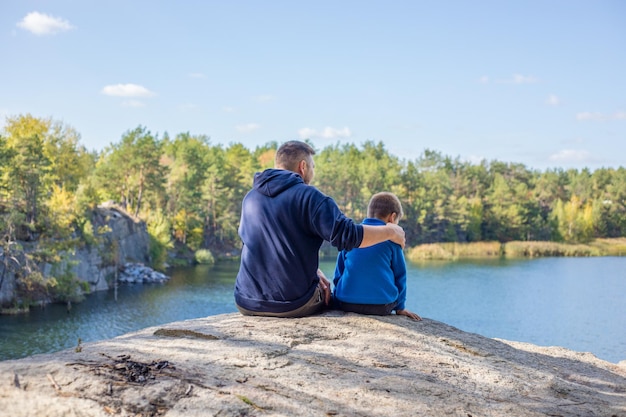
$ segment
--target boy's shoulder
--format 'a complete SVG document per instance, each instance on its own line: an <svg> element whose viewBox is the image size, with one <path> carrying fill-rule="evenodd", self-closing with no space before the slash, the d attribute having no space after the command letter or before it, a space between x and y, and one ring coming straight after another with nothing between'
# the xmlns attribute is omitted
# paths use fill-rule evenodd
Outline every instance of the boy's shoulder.
<svg viewBox="0 0 626 417"><path fill-rule="evenodd" d="M382 226L386 225L386 222L380 219L376 218L365 218L362 223L363 225L367 225Z"/></svg>

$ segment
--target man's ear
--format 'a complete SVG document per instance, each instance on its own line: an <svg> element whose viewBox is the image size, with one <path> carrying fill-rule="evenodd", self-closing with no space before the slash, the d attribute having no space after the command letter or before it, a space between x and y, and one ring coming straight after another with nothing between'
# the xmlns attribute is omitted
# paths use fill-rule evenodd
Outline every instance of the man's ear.
<svg viewBox="0 0 626 417"><path fill-rule="evenodd" d="M298 165L298 172L303 178L306 166L306 162L305 160L301 160Z"/></svg>

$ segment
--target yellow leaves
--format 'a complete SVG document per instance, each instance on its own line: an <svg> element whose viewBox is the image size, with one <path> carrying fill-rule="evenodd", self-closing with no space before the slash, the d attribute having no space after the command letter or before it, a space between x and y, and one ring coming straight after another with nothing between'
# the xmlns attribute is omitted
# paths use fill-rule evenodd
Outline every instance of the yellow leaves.
<svg viewBox="0 0 626 417"><path fill-rule="evenodd" d="M587 242L593 237L594 223L593 201L587 201L584 205L582 199L576 195L572 195L569 201L565 202L558 200L553 211L553 215L557 218L559 231L564 240L568 242Z"/></svg>
<svg viewBox="0 0 626 417"><path fill-rule="evenodd" d="M76 209L76 195L57 185L53 185L51 191L50 197L45 203L49 211L49 217L51 222L52 230L58 235L65 236L71 233L71 227L77 216Z"/></svg>
<svg viewBox="0 0 626 417"><path fill-rule="evenodd" d="M180 209L174 217L173 223L174 237L180 242L185 244L193 250L198 249L202 243L203 235L202 221L197 214L188 212L184 209Z"/></svg>
<svg viewBox="0 0 626 417"><path fill-rule="evenodd" d="M268 168L272 168L274 165L274 160L276 152L276 150L272 149L268 149L260 154L258 157L258 161L260 166L260 169L263 170Z"/></svg>
<svg viewBox="0 0 626 417"><path fill-rule="evenodd" d="M30 114L6 117L5 131L7 132L8 136L7 144L11 147L19 147L20 141L24 138L38 136L42 139L47 136L53 121L49 119L43 119L34 117Z"/></svg>

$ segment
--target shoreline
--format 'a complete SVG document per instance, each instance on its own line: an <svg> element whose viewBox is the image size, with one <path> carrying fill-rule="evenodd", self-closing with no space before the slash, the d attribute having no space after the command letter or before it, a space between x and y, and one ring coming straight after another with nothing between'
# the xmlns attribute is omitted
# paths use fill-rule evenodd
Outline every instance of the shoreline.
<svg viewBox="0 0 626 417"><path fill-rule="evenodd" d="M546 257L592 257L615 256L626 256L626 237L608 238L596 239L586 244L578 243L565 243L549 241L512 241L503 243L495 241L490 242L486 241L465 243L453 242L442 242L418 245L407 249L406 254L407 259L413 262L429 261L431 260L452 261L470 259L495 259L499 258L512 259L528 259Z"/></svg>

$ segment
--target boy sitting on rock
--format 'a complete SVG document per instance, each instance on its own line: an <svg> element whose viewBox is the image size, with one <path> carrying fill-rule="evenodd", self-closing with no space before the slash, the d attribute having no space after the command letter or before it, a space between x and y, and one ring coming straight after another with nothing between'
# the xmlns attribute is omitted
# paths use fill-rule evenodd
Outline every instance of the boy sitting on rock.
<svg viewBox="0 0 626 417"><path fill-rule="evenodd" d="M390 315L395 309L396 315L403 315L416 320L421 320L420 316L405 309L406 293L406 266L403 252L401 246L390 241L385 241L366 248L358 248L347 251L343 250L338 255L334 276L334 299L335 307L344 311L373 315ZM388 223L398 223L403 214L401 203L395 194L387 192L381 192L371 197L368 207L367 218L363 221L363 225L384 226Z"/></svg>

